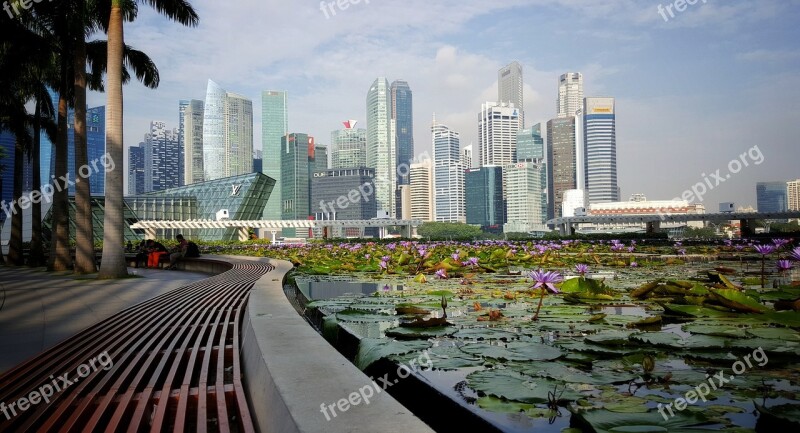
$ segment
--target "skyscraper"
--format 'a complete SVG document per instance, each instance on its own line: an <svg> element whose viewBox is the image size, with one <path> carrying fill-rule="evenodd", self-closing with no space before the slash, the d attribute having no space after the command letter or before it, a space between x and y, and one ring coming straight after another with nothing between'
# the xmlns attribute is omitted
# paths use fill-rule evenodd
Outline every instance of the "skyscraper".
<svg viewBox="0 0 800 433"><path fill-rule="evenodd" d="M547 124L547 177L548 199L548 210L547 219L561 216L561 207L564 191L573 189L577 189L577 160L575 127L577 118L571 117L551 119Z"/></svg>
<svg viewBox="0 0 800 433"><path fill-rule="evenodd" d="M192 102L189 100L179 100L178 130L178 141L180 150L179 167L179 175L181 186L185 185L186 158L184 142L185 128L185 112Z"/></svg>
<svg viewBox="0 0 800 433"><path fill-rule="evenodd" d="M396 171L397 161L395 126L391 110L391 94L388 81L381 77L374 81L367 94L367 166L375 169L376 183L375 187L378 211L386 211L391 218L396 215L396 206L395 193L397 181Z"/></svg>
<svg viewBox="0 0 800 433"><path fill-rule="evenodd" d="M204 109L203 143L204 161L204 180L207 181L244 174L252 173L253 131L252 101L243 96L226 91L213 81L209 79Z"/></svg>
<svg viewBox="0 0 800 433"><path fill-rule="evenodd" d="M349 120L342 123L346 128L331 132L331 169L367 167L366 152L366 142L367 130L362 128L356 129L357 120Z"/></svg>
<svg viewBox="0 0 800 433"><path fill-rule="evenodd" d="M446 126L438 123L434 120L432 131L432 144L434 155L433 177L434 181L434 219L438 222L466 222L464 188L464 168L461 161L459 134Z"/></svg>
<svg viewBox="0 0 800 433"><path fill-rule="evenodd" d="M506 165L514 162L517 132L520 128L519 110L515 105L508 103L501 103L487 102L482 105L479 115L479 166L492 165Z"/></svg>
<svg viewBox="0 0 800 433"><path fill-rule="evenodd" d="M485 166L478 168L466 168L465 173L465 195L466 223L480 226L486 231L501 232L504 221L505 207L503 196L502 167L498 166Z"/></svg>
<svg viewBox="0 0 800 433"><path fill-rule="evenodd" d="M505 177L507 209L506 218L507 222L504 226L504 233L517 232L526 233L541 227L545 219L543 212L544 186L541 181L543 177L544 165L538 162L520 162L505 166L503 172Z"/></svg>
<svg viewBox="0 0 800 433"><path fill-rule="evenodd" d="M473 145L471 144L466 146L462 149L461 156L461 162L465 169L472 168L473 154Z"/></svg>
<svg viewBox="0 0 800 433"><path fill-rule="evenodd" d="M586 196L588 203L619 202L619 192L617 178L616 140L615 127L615 99L608 97L588 97L584 99L583 120L584 124L583 131L584 144L583 148L584 156L583 160L584 168Z"/></svg>
<svg viewBox="0 0 800 433"><path fill-rule="evenodd" d="M264 218L270 220L281 220L281 158L280 160L282 138L289 132L288 125L288 93L284 91L268 91L262 91L262 149L264 157L263 162L263 173L277 181L264 212Z"/></svg>
<svg viewBox="0 0 800 433"><path fill-rule="evenodd" d="M144 192L153 192L182 186L179 169L180 154L177 129L168 129L164 121L152 121L148 132L143 143L144 171Z"/></svg>
<svg viewBox="0 0 800 433"><path fill-rule="evenodd" d="M282 212L281 219L288 220L307 219L311 214L310 210L311 184L310 180L315 166L315 145L314 138L302 133L288 133L282 140L282 150L280 154L281 162L281 190ZM283 229L284 236L294 236L291 230Z"/></svg>
<svg viewBox="0 0 800 433"><path fill-rule="evenodd" d="M787 210L794 211L800 210L800 179L787 182L788 208Z"/></svg>
<svg viewBox="0 0 800 433"><path fill-rule="evenodd" d="M204 170L203 139L203 130L204 102L200 100L191 100L184 106L182 106L183 111L182 126L183 130L181 134L179 127L179 140L182 140L182 151L184 156L183 171L184 175L183 184L186 185L203 182Z"/></svg>
<svg viewBox="0 0 800 433"><path fill-rule="evenodd" d="M531 128L520 130L517 135L516 162L536 162L544 160L544 141L541 132L541 124L536 124Z"/></svg>
<svg viewBox="0 0 800 433"><path fill-rule="evenodd" d="M498 72L498 102L503 103L512 103L520 112L518 119L520 129L524 128L524 106L523 71L522 67L516 60L508 65L502 68Z"/></svg>
<svg viewBox="0 0 800 433"><path fill-rule="evenodd" d="M412 163L410 167L410 185L411 219L415 219L425 221L433 221L433 177L431 160L427 159L417 163Z"/></svg>
<svg viewBox="0 0 800 433"><path fill-rule="evenodd" d="M145 192L144 185L144 143L140 143L138 146L129 146L128 169L128 195L133 196L142 194Z"/></svg>
<svg viewBox="0 0 800 433"><path fill-rule="evenodd" d="M758 182L756 187L757 197L757 208L758 212L784 212L788 210L787 183L783 181L777 182Z"/></svg>
<svg viewBox="0 0 800 433"><path fill-rule="evenodd" d="M390 89L391 93L392 117L395 125L397 165L403 164L405 166L397 171L397 184L408 185L409 179L408 166L414 157L413 122L413 96L410 87L406 81L401 80L397 80L391 83Z"/></svg>
<svg viewBox="0 0 800 433"><path fill-rule="evenodd" d="M86 117L87 159L90 165L93 160L99 160L105 153L105 106L87 108ZM68 129L67 140L67 164L68 177L71 182L75 181L77 168L75 165L74 110L69 108L67 120ZM105 173L104 169L92 170L89 180L91 195L105 195ZM51 148L50 159L46 164L47 169L42 168L42 172L55 173L55 156ZM69 184L69 195L75 195L75 185ZM43 140L42 148L47 146ZM53 179L48 179L44 182L49 182Z"/></svg>
<svg viewBox="0 0 800 433"><path fill-rule="evenodd" d="M559 78L559 83L557 105L557 118L563 118L575 116L578 111L582 109L583 101L583 78L581 73L570 73L562 74Z"/></svg>

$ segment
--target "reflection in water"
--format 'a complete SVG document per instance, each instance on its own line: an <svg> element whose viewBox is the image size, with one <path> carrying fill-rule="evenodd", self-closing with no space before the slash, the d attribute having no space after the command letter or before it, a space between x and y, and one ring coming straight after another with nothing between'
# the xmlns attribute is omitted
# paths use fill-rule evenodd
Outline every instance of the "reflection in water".
<svg viewBox="0 0 800 433"><path fill-rule="evenodd" d="M332 281L305 281L297 279L296 283L301 292L310 300L319 300L330 299L345 295L370 295L379 290L385 291L396 290L403 290L403 284L380 284L368 282Z"/></svg>

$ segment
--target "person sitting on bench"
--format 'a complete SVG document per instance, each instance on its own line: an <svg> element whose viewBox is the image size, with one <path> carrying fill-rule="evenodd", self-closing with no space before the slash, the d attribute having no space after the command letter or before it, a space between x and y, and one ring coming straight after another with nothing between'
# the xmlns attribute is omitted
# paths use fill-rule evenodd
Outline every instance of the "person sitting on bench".
<svg viewBox="0 0 800 433"><path fill-rule="evenodd" d="M158 268L161 256L168 253L167 248L162 244L156 241L152 240L147 240L148 262L148 268Z"/></svg>
<svg viewBox="0 0 800 433"><path fill-rule="evenodd" d="M138 268L141 266L145 266L148 262L148 250L147 241L142 240L138 245L134 251L136 254L136 262L135 267Z"/></svg>
<svg viewBox="0 0 800 433"><path fill-rule="evenodd" d="M185 256L188 248L188 241L180 234L176 235L176 239L179 243L171 250L170 259L170 266L166 269L170 269L172 270L176 269L177 262Z"/></svg>

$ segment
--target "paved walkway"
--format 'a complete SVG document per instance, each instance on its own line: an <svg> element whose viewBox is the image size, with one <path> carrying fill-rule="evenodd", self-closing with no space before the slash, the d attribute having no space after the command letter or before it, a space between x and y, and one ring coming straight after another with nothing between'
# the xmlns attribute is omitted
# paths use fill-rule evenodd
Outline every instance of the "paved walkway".
<svg viewBox="0 0 800 433"><path fill-rule="evenodd" d="M0 374L20 363L52 347L82 330L129 307L175 289L210 276L206 274L177 271L130 269L131 273L136 272L137 278L99 281L91 277L77 277L69 273L49 273L43 269L19 268L0 266L0 358Z"/></svg>

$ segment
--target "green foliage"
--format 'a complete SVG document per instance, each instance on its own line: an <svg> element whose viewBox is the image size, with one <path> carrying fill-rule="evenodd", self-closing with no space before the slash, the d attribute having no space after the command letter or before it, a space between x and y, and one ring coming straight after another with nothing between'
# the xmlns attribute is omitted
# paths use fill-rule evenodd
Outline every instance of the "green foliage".
<svg viewBox="0 0 800 433"><path fill-rule="evenodd" d="M711 227L705 227L701 228L687 227L684 232L683 237L688 238L697 238L706 239L719 237L716 230Z"/></svg>
<svg viewBox="0 0 800 433"><path fill-rule="evenodd" d="M462 223L426 222L421 225L418 229L418 235L426 239L435 240L470 240L483 237L483 233L480 228Z"/></svg>

